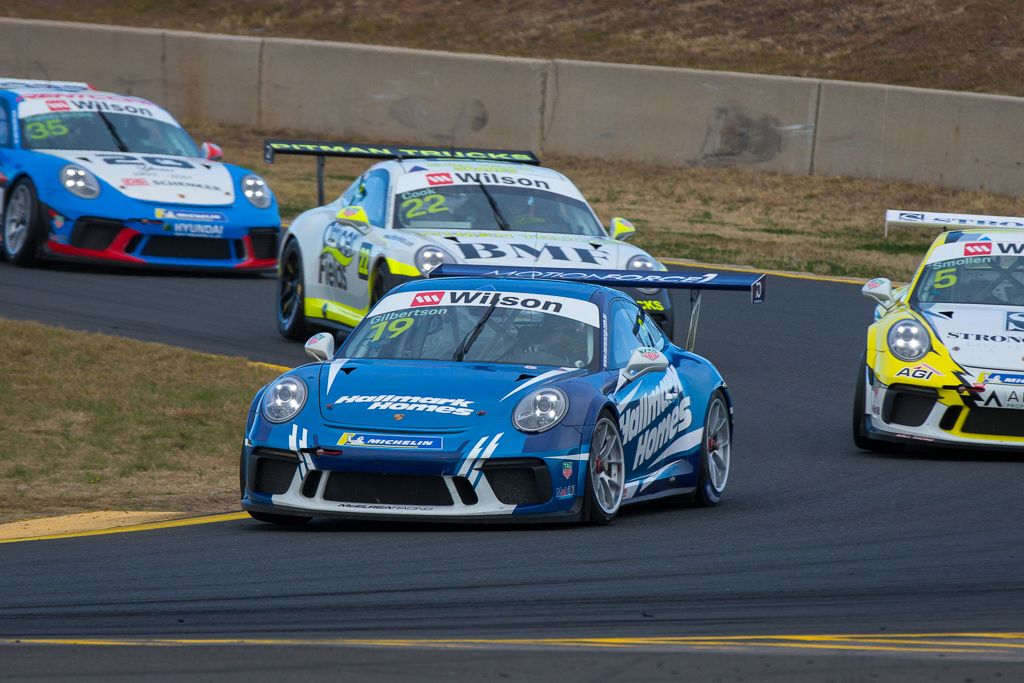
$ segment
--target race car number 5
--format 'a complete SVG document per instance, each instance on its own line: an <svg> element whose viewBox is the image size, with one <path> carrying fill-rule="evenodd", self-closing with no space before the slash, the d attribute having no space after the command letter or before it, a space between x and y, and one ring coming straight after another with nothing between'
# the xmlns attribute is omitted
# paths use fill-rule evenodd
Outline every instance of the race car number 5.
<svg viewBox="0 0 1024 683"><path fill-rule="evenodd" d="M936 273L936 277L932 287L935 289L941 289L950 287L956 284L957 280L955 273L955 268L941 269Z"/></svg>
<svg viewBox="0 0 1024 683"><path fill-rule="evenodd" d="M427 215L429 213L451 212L445 205L445 196L438 194L433 194L422 198L418 197L411 198L406 200L401 203L400 208L405 211L406 218L414 218Z"/></svg>
<svg viewBox="0 0 1024 683"><path fill-rule="evenodd" d="M413 325L414 321L411 317L403 317L387 322L382 322L369 326L373 334L370 338L370 341L379 341L386 330L389 334L388 339L394 339L406 331Z"/></svg>

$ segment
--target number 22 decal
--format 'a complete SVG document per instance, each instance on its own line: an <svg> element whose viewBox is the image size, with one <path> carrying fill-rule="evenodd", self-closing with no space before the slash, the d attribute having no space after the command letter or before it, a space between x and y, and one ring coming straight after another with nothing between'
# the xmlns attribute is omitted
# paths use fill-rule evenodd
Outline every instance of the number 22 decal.
<svg viewBox="0 0 1024 683"><path fill-rule="evenodd" d="M405 211L406 218L414 218L427 215L429 213L451 212L445 205L445 196L438 194L432 194L422 198L416 197L405 200L401 203L400 208Z"/></svg>

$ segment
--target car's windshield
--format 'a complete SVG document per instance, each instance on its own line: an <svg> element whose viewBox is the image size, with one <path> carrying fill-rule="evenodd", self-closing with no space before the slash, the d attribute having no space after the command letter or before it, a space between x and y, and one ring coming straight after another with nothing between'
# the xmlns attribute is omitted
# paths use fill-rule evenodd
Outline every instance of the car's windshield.
<svg viewBox="0 0 1024 683"><path fill-rule="evenodd" d="M1008 255L989 255L985 256L968 256L927 263L915 287L914 298L921 303L958 303L1024 306L1024 256Z"/></svg>
<svg viewBox="0 0 1024 683"><path fill-rule="evenodd" d="M21 135L24 147L30 149L115 151L197 157L199 153L194 143L185 131L176 125L151 118L130 114L93 111L68 111L34 115L21 119Z"/></svg>
<svg viewBox="0 0 1024 683"><path fill-rule="evenodd" d="M595 368L599 358L598 315L596 305L582 300L509 292L449 290L441 292L397 293L383 300L348 339L338 354L348 358L404 359L477 362L588 368Z"/></svg>
<svg viewBox="0 0 1024 683"><path fill-rule="evenodd" d="M532 187L510 187L492 184L464 184L427 187L398 193L395 198L394 228L425 228L459 230L510 230L595 236L604 236L602 227L584 202L561 194Z"/></svg>

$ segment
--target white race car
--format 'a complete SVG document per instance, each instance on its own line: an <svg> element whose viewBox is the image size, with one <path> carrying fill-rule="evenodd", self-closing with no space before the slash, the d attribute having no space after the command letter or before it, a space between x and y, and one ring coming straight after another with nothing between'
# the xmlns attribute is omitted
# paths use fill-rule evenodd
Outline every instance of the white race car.
<svg viewBox="0 0 1024 683"><path fill-rule="evenodd" d="M362 146L340 143L266 140L265 160L272 164L275 154L296 154L317 156L319 207L301 213L290 226L281 244L277 298L277 320L280 333L288 339L306 339L311 325L350 329L359 323L372 305L397 284L424 277L441 263L566 269L660 271L667 269L646 252L623 241L636 230L623 218L612 218L606 230L573 182L554 170L542 168L532 152L467 149L447 150L418 147ZM326 204L323 195L323 164L326 156L382 159L353 182L343 194ZM671 337L673 320L670 297L664 290L624 288Z"/></svg>

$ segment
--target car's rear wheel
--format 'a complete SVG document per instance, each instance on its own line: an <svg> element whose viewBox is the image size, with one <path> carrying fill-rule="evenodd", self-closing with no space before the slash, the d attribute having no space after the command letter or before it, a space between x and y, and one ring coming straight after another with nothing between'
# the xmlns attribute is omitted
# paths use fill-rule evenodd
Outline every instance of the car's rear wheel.
<svg viewBox="0 0 1024 683"><path fill-rule="evenodd" d="M867 436L865 407L866 401L866 353L862 358L858 368L858 376L853 404L852 427L854 444L860 449L875 452L898 451L902 444L892 444L879 440L873 439Z"/></svg>
<svg viewBox="0 0 1024 683"><path fill-rule="evenodd" d="M33 184L28 178L21 178L12 189L3 216L3 252L9 262L22 266L30 265L35 259L38 248L44 236L44 228L41 208L39 204L37 194Z"/></svg>
<svg viewBox="0 0 1024 683"><path fill-rule="evenodd" d="M700 450L698 483L694 501L701 506L710 507L719 503L726 487L731 465L731 435L732 425L727 404L722 390L716 390L712 395L705 416L702 444Z"/></svg>
<svg viewBox="0 0 1024 683"><path fill-rule="evenodd" d="M308 336L308 328L304 313L304 283L302 257L296 241L292 239L287 244L282 254L279 269L277 292L277 322L280 335L292 340L305 340Z"/></svg>
<svg viewBox="0 0 1024 683"><path fill-rule="evenodd" d="M600 525L609 523L619 511L623 499L625 466L624 459L624 451L619 427L609 414L603 412L594 427L587 467L586 487L583 514L583 520L591 524Z"/></svg>

